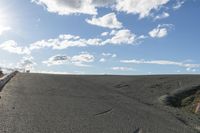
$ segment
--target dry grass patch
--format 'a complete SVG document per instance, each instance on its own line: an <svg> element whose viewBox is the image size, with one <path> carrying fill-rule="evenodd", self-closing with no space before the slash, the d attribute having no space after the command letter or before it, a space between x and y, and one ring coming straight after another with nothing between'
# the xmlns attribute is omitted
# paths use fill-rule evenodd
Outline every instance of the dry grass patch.
<svg viewBox="0 0 200 133"><path fill-rule="evenodd" d="M193 95L191 95L181 100L181 107L180 105L181 109L182 109L188 112L196 114L200 114L200 91L197 92Z"/></svg>

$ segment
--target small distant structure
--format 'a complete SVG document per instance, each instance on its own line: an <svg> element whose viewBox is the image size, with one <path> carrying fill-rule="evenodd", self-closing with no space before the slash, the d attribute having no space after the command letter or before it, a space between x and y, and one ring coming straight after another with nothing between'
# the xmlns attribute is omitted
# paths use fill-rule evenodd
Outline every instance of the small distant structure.
<svg viewBox="0 0 200 133"><path fill-rule="evenodd" d="M30 70L26 70L26 73L30 73Z"/></svg>

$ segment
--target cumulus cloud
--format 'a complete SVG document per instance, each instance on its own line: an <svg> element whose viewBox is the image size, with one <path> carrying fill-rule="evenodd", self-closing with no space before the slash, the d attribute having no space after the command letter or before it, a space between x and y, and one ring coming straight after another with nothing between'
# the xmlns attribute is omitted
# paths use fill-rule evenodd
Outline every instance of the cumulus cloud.
<svg viewBox="0 0 200 133"><path fill-rule="evenodd" d="M174 25L168 24L161 24L163 25L159 25L155 28L149 32L150 37L155 38L162 38L166 36L167 36L167 35L169 31L173 26Z"/></svg>
<svg viewBox="0 0 200 133"><path fill-rule="evenodd" d="M0 60L0 70L1 70L5 73L9 73L15 70L17 70L16 67L17 66L13 64L15 63L11 63L7 60Z"/></svg>
<svg viewBox="0 0 200 133"><path fill-rule="evenodd" d="M87 53L82 53L78 55L76 55L71 58L71 62L77 66L90 66L82 63L90 63L94 61L95 57L92 55L86 52Z"/></svg>
<svg viewBox="0 0 200 133"><path fill-rule="evenodd" d="M113 58L117 57L117 55L112 53L102 53L102 56L107 57L113 57Z"/></svg>
<svg viewBox="0 0 200 133"><path fill-rule="evenodd" d="M113 67L110 69L117 71L133 71L135 69L128 67Z"/></svg>
<svg viewBox="0 0 200 133"><path fill-rule="evenodd" d="M149 32L149 35L153 38L160 38L165 37L168 33L167 29L165 28L157 28L153 29L153 30Z"/></svg>
<svg viewBox="0 0 200 133"><path fill-rule="evenodd" d="M148 64L163 65L173 65L181 67L190 68L196 68L200 67L200 64L195 64L180 62L173 61L167 60L148 60L150 61L146 60L138 60L134 59L132 60L121 60L120 62L124 63L139 64Z"/></svg>
<svg viewBox="0 0 200 133"><path fill-rule="evenodd" d="M21 59L16 62L9 63L7 60L3 60L3 62L1 59L0 64L1 64L0 69L2 69L4 72L9 73L16 70L21 72L25 72L25 70L31 70L31 71L35 70L34 68L37 64L38 63L34 62L34 58L32 56L28 55L25 56L21 58Z"/></svg>
<svg viewBox="0 0 200 133"><path fill-rule="evenodd" d="M0 49L7 51L11 53L20 54L25 54L30 55L33 50L41 49L46 48L51 48L54 50L62 50L71 47L78 47L95 46L112 45L119 44L117 45L124 44L135 44L137 41L146 38L143 36L137 36L129 30L127 29L122 29L118 30L112 30L110 33L108 32L103 33L107 35L107 37L105 38L90 38L88 39L82 38L79 36L68 34L62 34L60 35L56 38L44 40L40 40L36 42L32 43L27 46L19 46L15 41L11 40L9 40L0 44Z"/></svg>
<svg viewBox="0 0 200 133"><path fill-rule="evenodd" d="M199 71L197 69L193 68L186 68L186 71L190 72L194 72Z"/></svg>
<svg viewBox="0 0 200 133"><path fill-rule="evenodd" d="M177 0L176 4L174 4L173 9L176 10L182 7L182 6L185 2L185 0Z"/></svg>
<svg viewBox="0 0 200 133"><path fill-rule="evenodd" d="M82 14L97 15L98 13L98 9L101 7L106 7L119 12L124 12L130 14L135 14L139 15L140 18L142 18L150 16L154 11L156 12L168 4L170 0L30 0L33 2L39 5L41 5L50 12L59 14L60 15ZM182 0L178 0L177 4L173 7L176 8L180 8L183 3Z"/></svg>
<svg viewBox="0 0 200 133"><path fill-rule="evenodd" d="M170 14L166 12L163 12L162 14L155 16L154 20L158 20L166 18L170 16Z"/></svg>
<svg viewBox="0 0 200 133"><path fill-rule="evenodd" d="M95 25L102 27L113 29L119 29L123 27L121 22L119 22L117 18L115 13L111 13L107 14L103 16L98 18L94 17L91 19L86 19L86 22L90 24Z"/></svg>
<svg viewBox="0 0 200 133"><path fill-rule="evenodd" d="M101 33L101 36L105 36L109 35L109 32L105 32Z"/></svg>
<svg viewBox="0 0 200 133"><path fill-rule="evenodd" d="M65 55L57 55L50 57L47 61L43 61L43 63L49 65L47 66L56 65L62 65L68 63L70 60L72 58Z"/></svg>
<svg viewBox="0 0 200 133"><path fill-rule="evenodd" d="M34 58L31 56L25 56L25 58L24 56L18 64L17 63L17 68L21 70L34 70L34 66L38 65L34 62Z"/></svg>
<svg viewBox="0 0 200 133"><path fill-rule="evenodd" d="M105 62L109 59L118 57L117 56L117 55L113 53L102 53L101 56L102 54L102 58L98 61L101 62Z"/></svg>
<svg viewBox="0 0 200 133"><path fill-rule="evenodd" d="M117 1L115 0L92 0L92 4L93 4L98 7L105 6L111 6Z"/></svg>
<svg viewBox="0 0 200 133"><path fill-rule="evenodd" d="M64 55L57 55L50 57L47 61L43 61L43 63L48 65L49 66L56 65L71 64L78 66L82 66L83 67L90 66L85 63L90 63L94 61L95 57L92 55L86 52L83 53L80 53L82 54L72 56L72 57Z"/></svg>
<svg viewBox="0 0 200 133"><path fill-rule="evenodd" d="M30 50L46 48L50 48L58 50L65 49L71 47L78 47L95 46L99 46L111 44L132 44L136 42L138 38L137 37L136 35L129 30L125 29L120 29L122 30L114 30L110 32L112 33L105 33L108 34L108 39L107 37L104 41L100 38L92 38L88 39L82 38L78 36L67 34L60 35L59 37L52 39L45 40L41 40L31 44L29 48Z"/></svg>
<svg viewBox="0 0 200 133"><path fill-rule="evenodd" d="M89 14L93 15L97 14L97 11L96 7L92 4L92 0L32 0L32 2L37 3L35 4L41 5L46 8L49 12L58 13L60 15L80 14L79 13L85 14Z"/></svg>
<svg viewBox="0 0 200 133"><path fill-rule="evenodd" d="M58 13L60 15L80 14L85 14L96 15L97 13L97 8L100 7L112 7L116 1L117 0L30 0L33 2L39 5L41 5L50 12L54 13Z"/></svg>
<svg viewBox="0 0 200 133"><path fill-rule="evenodd" d="M106 44L132 44L137 41L136 35L129 30L127 29L121 29L123 30L113 31L109 34L113 35L112 37L108 39L103 42L101 43L105 45Z"/></svg>
<svg viewBox="0 0 200 133"><path fill-rule="evenodd" d="M104 58L102 58L98 61L101 62L106 62L106 59Z"/></svg>
<svg viewBox="0 0 200 133"><path fill-rule="evenodd" d="M114 30L109 33L105 33L108 34L108 38L107 38L103 40L100 38L90 38L88 39L82 38L78 36L67 34L63 34L58 36L57 38L45 40L41 40L33 43L28 46L19 46L15 41L11 40L9 40L0 44L0 49L4 50L11 53L20 54L25 54L29 55L34 50L45 48L51 48L54 50L62 50L71 47L77 47L96 46L101 46L111 44L109 45L116 44L132 44L136 42L137 40L137 39L136 35L129 30L125 29L121 29L123 30Z"/></svg>
<svg viewBox="0 0 200 133"><path fill-rule="evenodd" d="M157 10L161 7L169 2L169 0L117 0L117 4L116 7L117 11L122 11L127 13L138 14L139 14L139 17L142 18L146 17L150 15L151 11L156 10Z"/></svg>
<svg viewBox="0 0 200 133"><path fill-rule="evenodd" d="M18 46L18 45L15 41L11 40L4 42L1 44L0 45L0 49L7 51L11 53L18 54L22 54L20 55L25 54L30 54L30 52L29 48L25 47L22 47Z"/></svg>
<svg viewBox="0 0 200 133"><path fill-rule="evenodd" d="M11 30L11 27L5 26L0 25L0 35L1 35L5 32Z"/></svg>
<svg viewBox="0 0 200 133"><path fill-rule="evenodd" d="M111 6L117 1L115 0L30 0L33 2L39 5L41 5L50 12L54 13L58 13L60 15L80 14L85 14L96 15L97 13L97 8L100 7Z"/></svg>
<svg viewBox="0 0 200 133"><path fill-rule="evenodd" d="M69 47L84 47L90 45L101 45L101 39L97 38L89 39L80 38L79 36L76 36L68 34L63 34L65 35L60 35L58 38L45 40L38 41L30 45L30 48L31 50L44 48L47 47L49 47L53 49L65 49Z"/></svg>

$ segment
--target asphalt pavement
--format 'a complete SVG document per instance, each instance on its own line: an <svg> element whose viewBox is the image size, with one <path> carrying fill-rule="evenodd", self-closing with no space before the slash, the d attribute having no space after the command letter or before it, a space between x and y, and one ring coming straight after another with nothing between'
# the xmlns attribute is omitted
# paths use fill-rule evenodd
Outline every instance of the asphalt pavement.
<svg viewBox="0 0 200 133"><path fill-rule="evenodd" d="M34 74L27 74L19 73L14 77L4 87L0 93L0 132L3 133L197 133L192 128L176 117L169 111L164 110L161 105L157 106L156 95L161 95L159 91L155 94L151 94L153 89L151 90L145 91L144 87L152 82L147 82L144 77L118 76L89 76L67 75L56 75Z"/></svg>

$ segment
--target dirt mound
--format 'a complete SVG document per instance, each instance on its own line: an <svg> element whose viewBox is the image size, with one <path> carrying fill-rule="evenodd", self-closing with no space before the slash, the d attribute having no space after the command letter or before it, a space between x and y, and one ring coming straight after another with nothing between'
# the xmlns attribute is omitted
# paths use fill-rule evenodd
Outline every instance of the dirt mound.
<svg viewBox="0 0 200 133"><path fill-rule="evenodd" d="M181 108L194 113L200 113L200 85L196 86L192 86L192 87L181 88L176 90L167 95L161 96L159 99L163 104L175 107Z"/></svg>

